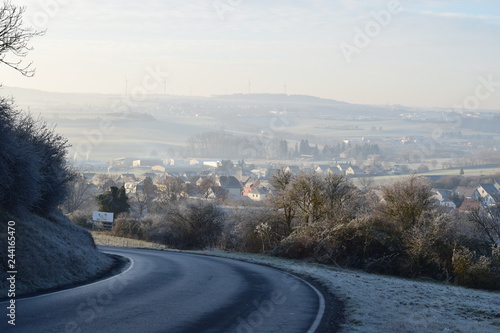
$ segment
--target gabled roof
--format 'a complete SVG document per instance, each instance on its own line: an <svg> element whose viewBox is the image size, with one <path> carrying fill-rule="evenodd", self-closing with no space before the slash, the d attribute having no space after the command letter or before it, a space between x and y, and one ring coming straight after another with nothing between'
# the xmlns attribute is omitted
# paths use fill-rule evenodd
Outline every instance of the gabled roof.
<svg viewBox="0 0 500 333"><path fill-rule="evenodd" d="M437 195L443 198L443 199L447 199L449 194L449 191L447 190L440 189L436 189L435 191L436 195Z"/></svg>
<svg viewBox="0 0 500 333"><path fill-rule="evenodd" d="M459 186L455 189L455 193L461 196L468 198L472 197L476 189L476 188L473 187Z"/></svg>
<svg viewBox="0 0 500 333"><path fill-rule="evenodd" d="M316 169L320 168L319 169L323 170L327 170L332 168L332 166L328 165L318 165L317 164Z"/></svg>
<svg viewBox="0 0 500 333"><path fill-rule="evenodd" d="M363 170L362 171L359 167L351 165L347 168L347 170L351 169L353 172L358 173L364 173Z"/></svg>
<svg viewBox="0 0 500 333"><path fill-rule="evenodd" d="M499 190L493 185L495 184L480 184L478 188L478 190L481 188L489 195L493 197L499 193Z"/></svg>
<svg viewBox="0 0 500 333"><path fill-rule="evenodd" d="M347 170L351 165L347 163L338 163L337 165L337 169L338 168L342 170Z"/></svg>
<svg viewBox="0 0 500 333"><path fill-rule="evenodd" d="M219 180L221 187L226 188L237 188L241 189L242 187L242 185L239 180L238 180L233 176L221 176Z"/></svg>
<svg viewBox="0 0 500 333"><path fill-rule="evenodd" d="M253 194L266 195L270 192L269 191L263 188L258 188L256 189L255 189L249 192L249 194Z"/></svg>
<svg viewBox="0 0 500 333"><path fill-rule="evenodd" d="M458 208L458 210L464 212L472 210L470 209L475 209L480 207L481 203L480 201L465 200L461 203L463 204Z"/></svg>

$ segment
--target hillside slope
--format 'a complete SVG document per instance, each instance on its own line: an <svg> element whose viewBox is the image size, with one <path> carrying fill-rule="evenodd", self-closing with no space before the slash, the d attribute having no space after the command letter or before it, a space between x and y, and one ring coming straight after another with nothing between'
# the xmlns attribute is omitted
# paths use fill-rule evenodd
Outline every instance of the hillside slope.
<svg viewBox="0 0 500 333"><path fill-rule="evenodd" d="M33 214L25 214L17 218L0 211L0 245L1 251L0 262L2 267L0 271L0 299L6 297L8 288L7 273L8 269L7 242L7 226L9 221L15 221L15 267L17 271L16 278L16 297L51 289L83 282L107 272L113 266L113 260L96 249L92 237L86 230L74 225L63 216L57 213L53 213L46 219Z"/></svg>

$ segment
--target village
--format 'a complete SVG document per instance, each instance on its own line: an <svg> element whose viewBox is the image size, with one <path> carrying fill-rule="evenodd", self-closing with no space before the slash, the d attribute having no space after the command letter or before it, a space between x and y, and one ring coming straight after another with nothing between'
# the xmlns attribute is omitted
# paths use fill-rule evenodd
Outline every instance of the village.
<svg viewBox="0 0 500 333"><path fill-rule="evenodd" d="M384 170L380 167L369 166L362 169L349 162L341 163L318 164L313 162L303 162L299 164L292 161L288 164L284 161L260 161L253 163L248 163L243 160L236 161L211 159L146 159L120 158L113 161L111 166L107 166L108 172L82 172L78 187L85 189L79 195L87 197L75 201L82 204L66 208L66 213L71 213L77 210L94 209L94 196L109 190L112 186L124 188L129 198L132 214L138 217L145 216L152 203L163 201L176 201L180 199L195 199L211 201L221 205L238 206L245 205L255 206L264 205L269 196L273 194L270 181L275 173L279 170L295 175L302 173L322 175L334 174L344 176L360 189L377 193L384 184L377 181L377 176L392 175L394 180L419 172L410 170L406 165L394 165L391 170ZM489 177L488 183L480 183L485 177L478 179L479 183L474 184L474 180L466 182L462 181L465 185L460 185L460 178L467 179L462 175L452 176L427 176L432 186L433 195L432 199L441 206L446 209L467 213L474 209L488 210L500 204L500 178ZM441 185L439 179L455 178L450 184ZM85 167L104 167L99 162Z"/></svg>

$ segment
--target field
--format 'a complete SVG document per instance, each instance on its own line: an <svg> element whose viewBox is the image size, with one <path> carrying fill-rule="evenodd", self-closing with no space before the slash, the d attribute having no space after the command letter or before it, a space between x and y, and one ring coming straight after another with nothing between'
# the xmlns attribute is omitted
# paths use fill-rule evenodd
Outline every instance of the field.
<svg viewBox="0 0 500 333"><path fill-rule="evenodd" d="M457 131L456 124L441 121L444 110L432 111L401 107L397 109L381 106L358 105L306 98L302 101L298 96L276 96L272 98L258 95L240 96L235 99L204 98L177 96L154 95L136 99L130 96L90 94L60 94L15 88L1 87L0 94L5 96L12 95L21 109L38 116L57 127L56 131L66 137L71 145L70 156L79 160L95 160L105 162L118 157L155 158L187 157L186 144L190 137L205 132L223 131L264 141L274 138L287 140L290 148L303 139L308 139L312 146L336 145L344 140L352 140L354 144L364 142L376 143L388 151L402 149L400 141L403 137L418 137L425 142L441 141L439 134ZM416 112L424 112L436 122L408 121L403 118ZM460 128L463 137L472 138L485 134ZM499 133L487 133L488 137L500 139ZM467 143L467 139L454 139L454 143ZM421 147L404 147L408 150ZM435 157L423 156L427 160Z"/></svg>

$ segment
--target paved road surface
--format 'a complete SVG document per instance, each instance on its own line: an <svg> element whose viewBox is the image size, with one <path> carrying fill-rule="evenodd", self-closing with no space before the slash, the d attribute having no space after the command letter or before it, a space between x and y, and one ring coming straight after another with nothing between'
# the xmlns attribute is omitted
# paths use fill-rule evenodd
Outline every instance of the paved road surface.
<svg viewBox="0 0 500 333"><path fill-rule="evenodd" d="M0 332L28 332L38 333L49 332L136 333L159 332L173 333L224 332L253 333L277 332L282 333L305 332L315 332L323 313L324 299L318 291L305 281L275 269L228 259L179 253L133 249L103 248L104 252L124 256L131 260L131 266L121 274L92 284L35 297L17 300L16 327L6 326L6 302L0 303L3 315L0 324Z"/></svg>

